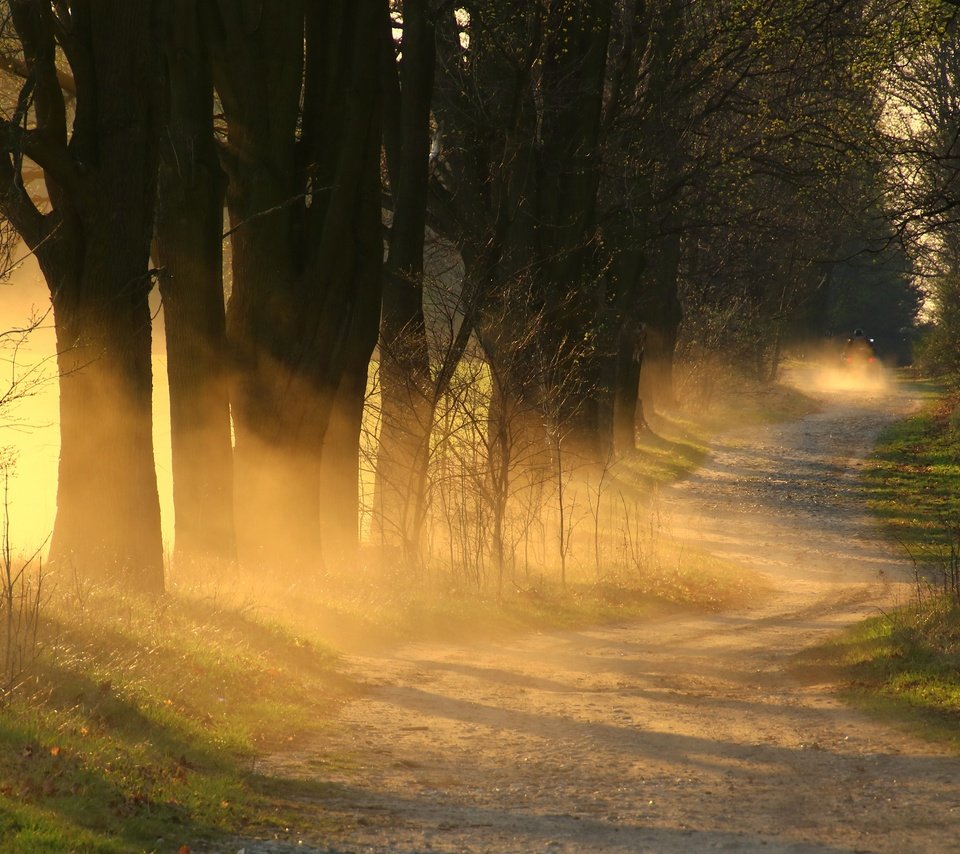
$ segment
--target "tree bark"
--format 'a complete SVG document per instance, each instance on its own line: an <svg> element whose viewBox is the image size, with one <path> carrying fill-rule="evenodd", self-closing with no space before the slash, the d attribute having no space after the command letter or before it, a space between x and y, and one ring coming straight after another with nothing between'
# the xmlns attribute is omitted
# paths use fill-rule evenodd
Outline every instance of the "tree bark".
<svg viewBox="0 0 960 854"><path fill-rule="evenodd" d="M343 376L324 439L320 472L321 496L320 511L322 548L325 564L346 567L356 566L359 548L360 466L359 451L367 384L367 365L355 366Z"/></svg>
<svg viewBox="0 0 960 854"><path fill-rule="evenodd" d="M610 227L604 239L612 255L607 277L608 287L607 301L610 305L606 326L610 339L602 343L609 365L607 372L609 379L604 388L611 411L608 418L610 434L607 443L618 454L634 451L636 444L636 431L648 427L644 413L644 403L639 392L640 373L645 360L647 328L640 309L645 294L648 254L634 233L620 223L618 228Z"/></svg>
<svg viewBox="0 0 960 854"><path fill-rule="evenodd" d="M681 244L680 234L668 233L661 237L653 254L647 291L642 312L642 316L647 325L646 348L642 387L645 408L649 411L668 410L676 405L673 384L673 360L682 313L678 292L678 278Z"/></svg>
<svg viewBox="0 0 960 854"><path fill-rule="evenodd" d="M393 208L387 259L385 263L380 338L381 425L377 461L376 524L380 541L398 547L405 563L418 564L426 483L434 395L423 305L423 260L427 202L430 141L430 113L435 54L434 25L425 0L404 0L402 47L399 75L399 128L385 136L398 142L400 150L388 152Z"/></svg>
<svg viewBox="0 0 960 854"><path fill-rule="evenodd" d="M224 35L215 52L215 79L230 130L223 160L231 180L227 197L232 230L233 290L228 307L228 335L239 363L233 390L238 476L243 485L238 512L250 551L274 563L318 566L321 561L321 463L324 440L343 377L364 375L375 342L380 303L382 254L379 181L380 151L378 33L380 2L289 2L260 17L249 3L220 2ZM364 383L350 386L361 400Z"/></svg>
<svg viewBox="0 0 960 854"><path fill-rule="evenodd" d="M597 333L601 306L597 297L600 277L598 266L593 263L596 250L596 216L600 176L600 131L611 17L611 4L598 0L573 6L562 3L553 4L547 17L543 69L544 102L536 219L539 224L535 254L541 267L538 286L544 295L549 356L555 367L546 378L545 395L557 399L551 405L569 437L568 444L590 464L602 459L598 397L601 383L600 356L584 349L585 339Z"/></svg>
<svg viewBox="0 0 960 854"><path fill-rule="evenodd" d="M162 540L152 441L151 321L148 300L152 277L148 266L156 186L159 119L157 5L149 0L106 0L95 5L77 4L54 23L53 11L43 4L20 4L13 18L35 86L36 135L20 137L30 157L44 169L52 210L41 215L22 191L17 152L8 148L0 160L3 211L35 252L51 293L57 338L60 396L61 443L56 517L50 551L51 566L86 577L111 578L135 589L157 592L163 589ZM63 96L56 78L55 36L71 65L77 89L73 134L68 143Z"/></svg>
<svg viewBox="0 0 960 854"><path fill-rule="evenodd" d="M175 0L165 41L167 96L167 121L161 151L156 239L165 325L168 379L170 392L174 508L176 532L174 562L180 565L208 560L231 565L237 561L233 505L233 467L223 286L222 232L225 179L220 168L213 135L213 80L205 26L210 4L197 5L193 0Z"/></svg>
<svg viewBox="0 0 960 854"><path fill-rule="evenodd" d="M152 404L150 318L143 262L135 278L112 257L117 233L106 224L97 229L91 221L82 278L77 286L70 278L59 278L49 263L41 263L50 280L60 284L53 297L60 378L60 430L61 440L56 518L50 548L50 565L60 572L77 573L84 577L114 580L145 591L158 592L163 590L162 541L152 439ZM131 282L126 293L104 293L104 283ZM101 290L97 298L90 297L94 289Z"/></svg>

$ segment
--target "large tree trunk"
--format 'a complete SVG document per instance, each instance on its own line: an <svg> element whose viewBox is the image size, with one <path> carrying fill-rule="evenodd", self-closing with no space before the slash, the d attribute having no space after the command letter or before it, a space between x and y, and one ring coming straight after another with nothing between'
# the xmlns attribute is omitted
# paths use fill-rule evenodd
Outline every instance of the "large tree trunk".
<svg viewBox="0 0 960 854"><path fill-rule="evenodd" d="M51 566L86 577L111 578L137 590L163 590L162 540L152 440L151 318L148 301L152 280L148 266L156 187L159 116L156 11L154 2L115 1L73 8L67 49L77 86L76 114L69 149L62 96L55 74L54 31L36 4L17 8L17 25L30 66L36 70L36 112L45 142L32 156L44 168L52 209L43 217L21 196L16 210L4 207L34 249L52 294L60 374L61 445L56 519L50 549Z"/></svg>
<svg viewBox="0 0 960 854"><path fill-rule="evenodd" d="M78 286L64 279L53 297L60 377L60 425L61 441L56 519L50 549L50 562L59 572L122 582L143 590L163 590L162 542L152 440L152 405L150 315L142 263L136 277L129 266L124 270L110 251L116 233L104 224L100 237L106 251L93 254L88 244L84 274ZM126 294L104 293L103 282L134 282ZM93 288L100 291L100 300L89 298Z"/></svg>
<svg viewBox="0 0 960 854"><path fill-rule="evenodd" d="M471 8L470 48L462 47L451 10L441 21L435 107L439 125L444 128L443 168L433 183L435 221L457 243L469 270L468 256L495 258L489 269L470 270L474 279L489 278L493 283L479 323L490 358L497 360L506 393L537 401L556 448L560 443L574 455L595 462L603 457L599 410L600 358L592 349L601 313L596 212L600 174L600 120L612 9L611 4L593 0L577 4L554 2ZM498 91L496 100L477 98L484 91Z"/></svg>
<svg viewBox="0 0 960 854"><path fill-rule="evenodd" d="M605 0L594 0L580 4L553 3L546 17L543 68L543 107L537 193L537 240L533 252L539 269L537 287L541 291L546 309L543 342L549 367L545 374L544 396L557 430L565 436L567 446L589 464L603 459L598 398L601 382L601 358L586 343L598 330L601 305L597 297L600 275L595 260L597 194L600 180L600 125L612 8Z"/></svg>
<svg viewBox="0 0 960 854"><path fill-rule="evenodd" d="M397 140L399 151L388 149L393 212L385 274L380 331L381 423L377 462L376 520L378 537L384 543L398 547L405 563L418 564L433 411L434 390L430 374L430 359L423 308L423 260L428 184L428 162L430 146L430 109L434 67L435 45L434 26L423 0L404 0L402 55L399 78L400 110L385 110L397 128L385 138Z"/></svg>
<svg viewBox="0 0 960 854"><path fill-rule="evenodd" d="M233 468L222 269L223 196L225 183L214 144L212 67L199 13L194 0L177 0L165 46L168 93L167 133L162 144L156 236L166 335L167 366L170 394L174 504L176 531L174 562L180 564L212 560L230 565L236 562L236 540L233 509Z"/></svg>
<svg viewBox="0 0 960 854"><path fill-rule="evenodd" d="M239 361L233 396L241 522L250 549L273 562L320 565L322 446L343 376L364 374L375 342L381 290L379 69L377 43L380 3L284 3L270 16L255 14L248 3L221 2L225 36L216 53L216 79L230 131L224 159L231 179L227 200L231 218L234 284L228 310L228 334Z"/></svg>
<svg viewBox="0 0 960 854"><path fill-rule="evenodd" d="M317 460L299 459L297 427L282 412L285 396L308 398L309 388L289 383L285 363L299 308L300 251L296 240L305 187L297 178L295 144L302 87L304 41L302 0L290 0L261 15L257 7L239 0L217 3L221 20L220 39L214 42L214 79L228 126L228 136L220 154L228 176L227 203L230 220L232 290L227 307L227 336L235 364L230 393L235 432L236 519L241 560L252 563L315 560L319 537L317 514Z"/></svg>
<svg viewBox="0 0 960 854"><path fill-rule="evenodd" d="M630 228L624 230L622 222L609 228L604 240L612 258L607 276L608 292L605 298L610 306L605 326L609 337L601 342L601 347L608 363L604 388L606 404L609 408L607 445L612 447L615 453L620 454L635 450L637 429L647 429L643 402L639 393L640 374L645 359L647 329L639 310L644 297L648 259L642 243Z"/></svg>
<svg viewBox="0 0 960 854"><path fill-rule="evenodd" d="M642 400L639 393L639 382L644 356L644 333L642 325L635 321L623 322L616 345L613 405L612 444L617 454L635 450L637 429L647 427Z"/></svg>
<svg viewBox="0 0 960 854"><path fill-rule="evenodd" d="M293 263L293 224L288 213L281 211L255 219L258 210L267 210L291 192L279 186L270 192L257 191L258 178L248 174L231 185L233 289L228 308L228 335L238 363L231 393L236 436L237 510L242 557L259 562L320 563L319 479L323 429L318 391L310 380L298 371L292 351L298 339L310 333L297 327L297 314L308 297L298 289L299 274Z"/></svg>
<svg viewBox="0 0 960 854"><path fill-rule="evenodd" d="M325 434L320 468L321 496L320 512L322 548L325 564L351 568L357 563L359 546L360 468L359 448L363 420L367 380L366 364L344 374Z"/></svg>
<svg viewBox="0 0 960 854"><path fill-rule="evenodd" d="M681 241L679 234L673 233L661 237L653 254L647 293L643 310L643 318L647 323L646 344L641 394L647 411L668 410L676 405L673 383L673 364L679 328L682 318L682 310L678 294L678 276L680 259Z"/></svg>

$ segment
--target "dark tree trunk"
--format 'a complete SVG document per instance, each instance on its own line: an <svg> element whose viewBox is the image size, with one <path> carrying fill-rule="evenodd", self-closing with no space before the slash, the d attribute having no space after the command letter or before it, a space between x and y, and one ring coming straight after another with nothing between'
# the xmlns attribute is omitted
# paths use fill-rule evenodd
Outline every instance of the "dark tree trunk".
<svg viewBox="0 0 960 854"><path fill-rule="evenodd" d="M233 510L233 467L222 269L223 198L225 182L214 143L212 70L200 8L191 0L175 0L165 45L168 110L166 133L162 141L156 238L164 314L170 399L174 502L176 533L174 559L177 563L211 560L232 565L236 560L236 539Z"/></svg>
<svg viewBox="0 0 960 854"><path fill-rule="evenodd" d="M359 546L359 513L360 502L359 485L359 450L367 382L366 364L355 366L343 376L324 439L320 471L321 493L320 517L323 554L325 563L345 567L356 565Z"/></svg>
<svg viewBox="0 0 960 854"><path fill-rule="evenodd" d="M386 109L387 120L398 126L385 139L397 141L400 150L387 149L393 202L393 214L385 272L380 337L381 426L377 462L377 526L380 540L398 546L405 561L413 566L419 561L420 535L433 412L434 389L430 374L430 359L423 308L423 258L428 188L428 166L430 146L430 111L435 52L434 26L424 0L404 0L402 54L399 73L399 110Z"/></svg>
<svg viewBox="0 0 960 854"><path fill-rule="evenodd" d="M471 9L470 47L462 48L452 9L438 23L438 57L434 104L438 125L444 129L443 167L432 182L432 222L459 246L469 279L489 282L479 301L477 328L504 384L505 393L537 401L555 447L562 434L565 447L580 457L598 461L605 451L600 433L601 358L591 350L601 313L596 213L600 173L600 119L612 9L606 2L511 4ZM477 95L496 90L496 100ZM548 430L541 429L545 451Z"/></svg>
<svg viewBox="0 0 960 854"><path fill-rule="evenodd" d="M41 216L25 197L9 187L16 167L6 157L0 166L6 186L4 209L36 254L52 295L60 375L61 445L56 519L50 549L51 564L65 572L120 581L131 588L157 592L163 589L162 541L152 439L151 320L148 299L152 279L148 266L156 187L158 120L157 9L153 2L118 1L73 8L70 31L58 31L76 80L77 96L73 136L68 147L62 94L55 77L54 28L39 4L16 9L16 24L30 66L35 69L37 126L43 131L42 143L30 156L44 168L52 210Z"/></svg>
<svg viewBox="0 0 960 854"><path fill-rule="evenodd" d="M601 382L601 355L583 350L583 340L597 331L600 307L597 297L600 275L594 262L597 198L600 180L600 125L611 18L611 4L598 0L573 6L556 3L547 15L543 69L544 104L537 195L538 238L534 253L540 267L538 286L544 296L547 345L554 369L547 373L545 396L556 399L549 404L563 424L561 428L575 452L592 462L602 459L598 398Z"/></svg>
<svg viewBox="0 0 960 854"><path fill-rule="evenodd" d="M665 411L676 406L673 384L673 368L674 356L682 312L678 292L678 276L680 259L681 241L679 234L674 233L662 236L653 255L643 315L647 325L645 360L642 387L645 408L651 412L657 410Z"/></svg>
<svg viewBox="0 0 960 854"><path fill-rule="evenodd" d="M228 335L239 362L233 394L242 529L251 549L272 560L304 565L320 564L321 459L326 432L343 377L364 375L375 342L380 303L382 254L379 182L380 124L378 30L382 4L339 2L289 2L260 17L247 3L221 2L224 36L216 51L215 74L229 129L224 161L230 176L228 199L232 230L233 290L228 309ZM325 500L339 501L340 496L325 494Z"/></svg>
<svg viewBox="0 0 960 854"><path fill-rule="evenodd" d="M610 352L609 387L605 389L609 396L612 412L610 418L611 436L609 442L617 454L635 450L636 430L648 428L644 413L643 402L639 393L639 379L645 356L647 331L640 308L645 294L647 255L630 232L616 236L612 228L607 239L612 256L608 277L610 311L607 324L611 331L612 340L603 342L603 347Z"/></svg>
<svg viewBox="0 0 960 854"><path fill-rule="evenodd" d="M84 271L79 287L46 264L41 264L50 282L60 282L53 299L60 377L60 427L61 441L56 519L50 549L50 564L62 572L118 581L150 592L163 590L162 541L152 439L152 389L150 365L150 314L144 277L145 261L122 271L111 253L117 233L104 226L99 237L105 249L94 262L91 241L87 241ZM128 282L127 293L105 293L104 283ZM94 289L100 290L99 299L90 298ZM82 304L75 297L84 292Z"/></svg>
<svg viewBox="0 0 960 854"><path fill-rule="evenodd" d="M613 402L613 446L617 454L635 450L636 446L636 431L647 427L643 411L643 403L639 394L639 382L644 353L644 336L642 324L635 322L623 322L618 340L615 359L616 369Z"/></svg>

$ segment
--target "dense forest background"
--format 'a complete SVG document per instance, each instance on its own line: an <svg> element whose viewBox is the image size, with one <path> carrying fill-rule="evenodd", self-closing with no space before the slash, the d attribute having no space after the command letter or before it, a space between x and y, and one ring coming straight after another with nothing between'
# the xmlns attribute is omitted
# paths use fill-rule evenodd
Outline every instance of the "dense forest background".
<svg viewBox="0 0 960 854"><path fill-rule="evenodd" d="M629 545L602 544L596 532L631 529L622 468L660 413L705 405L721 368L772 383L785 357L828 357L857 326L867 330L890 365L917 358L946 376L960 372L960 224L956 220L960 120L957 7L937 0L577 0L442 2L438 0L97 0L8 0L0 21L0 199L8 273L29 250L49 290L50 311L8 326L54 325L59 388L57 502L48 565L151 592L167 584L155 461L153 384L168 383L175 525L172 572L243 569L293 577L375 565L408 580L432 573L483 590L546 566L565 576L571 558L605 568L629 557ZM15 358L24 337L12 330L10 400L26 392L35 374ZM167 374L155 374L151 351L157 302L162 306ZM575 536L575 522L595 531L588 547Z"/></svg>

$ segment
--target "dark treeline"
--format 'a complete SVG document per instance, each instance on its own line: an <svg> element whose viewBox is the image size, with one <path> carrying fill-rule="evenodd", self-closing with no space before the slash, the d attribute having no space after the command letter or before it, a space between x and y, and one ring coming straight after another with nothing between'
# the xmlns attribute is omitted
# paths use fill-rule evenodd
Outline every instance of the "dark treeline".
<svg viewBox="0 0 960 854"><path fill-rule="evenodd" d="M867 325L897 358L907 358L925 280L935 323L927 351L942 362L960 351L956 162L960 117L955 6L930 0L462 0L7 0L0 31L3 111L0 206L6 225L35 252L50 291L59 353L61 450L52 564L150 591L165 586L152 441L150 292L157 287L163 302L170 392L178 569L242 564L308 574L358 562L361 533L385 563L412 571L440 558L465 579L504 578L550 537L562 571L568 556L572 482L600 484L610 464L629 455L654 414L682 404L674 362L725 361L765 382L773 379L788 348Z"/></svg>

